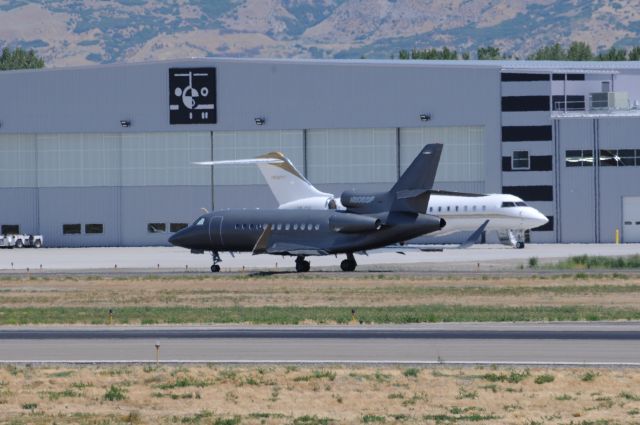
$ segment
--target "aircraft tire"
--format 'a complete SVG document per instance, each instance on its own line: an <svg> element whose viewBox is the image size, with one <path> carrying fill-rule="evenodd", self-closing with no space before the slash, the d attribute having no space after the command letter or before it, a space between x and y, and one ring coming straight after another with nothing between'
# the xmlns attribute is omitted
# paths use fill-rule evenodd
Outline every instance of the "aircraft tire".
<svg viewBox="0 0 640 425"><path fill-rule="evenodd" d="M22 248L23 247L23 243L21 239L18 239L16 242L15 246L18 248Z"/></svg>
<svg viewBox="0 0 640 425"><path fill-rule="evenodd" d="M516 248L519 249L523 249L525 247L525 243L523 242L517 242L516 244Z"/></svg>
<svg viewBox="0 0 640 425"><path fill-rule="evenodd" d="M310 269L310 262L308 261L296 261L296 271L300 273L304 272L308 272Z"/></svg>
<svg viewBox="0 0 640 425"><path fill-rule="evenodd" d="M342 261L340 265L343 272L354 272L357 265L356 261L352 261L347 259Z"/></svg>
<svg viewBox="0 0 640 425"><path fill-rule="evenodd" d="M211 272L215 273L220 272L220 266L217 264L215 264L211 266Z"/></svg>

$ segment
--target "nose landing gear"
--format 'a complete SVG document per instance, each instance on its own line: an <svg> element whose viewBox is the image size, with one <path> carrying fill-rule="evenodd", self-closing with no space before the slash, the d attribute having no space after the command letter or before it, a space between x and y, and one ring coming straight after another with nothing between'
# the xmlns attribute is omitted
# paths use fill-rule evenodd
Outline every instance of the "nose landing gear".
<svg viewBox="0 0 640 425"><path fill-rule="evenodd" d="M310 269L310 262L305 260L304 258L306 257L302 256L298 256L296 259L296 271L300 273L301 272L308 272Z"/></svg>
<svg viewBox="0 0 640 425"><path fill-rule="evenodd" d="M347 255L347 259L343 260L341 263L341 267L342 271L348 272L352 272L355 271L357 264L355 259L352 253L348 253Z"/></svg>
<svg viewBox="0 0 640 425"><path fill-rule="evenodd" d="M221 268L220 267L217 263L222 261L217 251L212 251L212 256L213 264L210 269L211 269L211 272L215 273L220 272Z"/></svg>

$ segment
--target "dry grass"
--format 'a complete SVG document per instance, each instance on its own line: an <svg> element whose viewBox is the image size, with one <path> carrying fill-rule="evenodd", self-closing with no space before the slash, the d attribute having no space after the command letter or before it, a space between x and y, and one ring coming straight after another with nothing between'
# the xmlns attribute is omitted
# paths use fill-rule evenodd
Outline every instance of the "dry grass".
<svg viewBox="0 0 640 425"><path fill-rule="evenodd" d="M196 424L321 424L400 423L404 424L477 422L496 424L571 423L626 424L640 421L640 369L600 369L590 374L585 369L526 369L458 368L448 367L409 369L394 367L376 369L369 367L356 368L334 367L321 369L290 367L229 367L207 366L173 367L166 366L76 367L24 367L6 366L0 369L0 422L16 424L121 424L128 423L151 424L187 423ZM105 394L114 392L113 387L126 398L119 401L106 400ZM537 384L538 377L551 375L554 381Z"/></svg>
<svg viewBox="0 0 640 425"><path fill-rule="evenodd" d="M15 308L30 307L81 307L114 308L130 306L247 307L277 306L290 307L397 306L432 304L493 306L575 306L634 307L640 304L640 277L602 276L583 279L570 275L563 277L502 278L489 276L432 278L428 277L391 277L384 275L320 278L308 274L302 278L296 275L262 276L175 278L37 278L13 280L0 280L1 307Z"/></svg>

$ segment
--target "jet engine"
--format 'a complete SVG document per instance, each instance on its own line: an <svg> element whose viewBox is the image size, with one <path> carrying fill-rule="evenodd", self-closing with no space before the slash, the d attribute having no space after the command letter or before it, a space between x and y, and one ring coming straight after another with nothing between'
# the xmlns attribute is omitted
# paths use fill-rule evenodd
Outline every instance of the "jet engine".
<svg viewBox="0 0 640 425"><path fill-rule="evenodd" d="M278 209L312 209L316 210L320 209L329 210L344 209L340 203L340 200L337 200L333 197L317 196L319 197L311 197L299 199L280 205Z"/></svg>
<svg viewBox="0 0 640 425"><path fill-rule="evenodd" d="M330 228L337 232L346 233L354 233L378 230L383 226L379 219L373 217L347 213L335 213L329 219L329 224Z"/></svg>

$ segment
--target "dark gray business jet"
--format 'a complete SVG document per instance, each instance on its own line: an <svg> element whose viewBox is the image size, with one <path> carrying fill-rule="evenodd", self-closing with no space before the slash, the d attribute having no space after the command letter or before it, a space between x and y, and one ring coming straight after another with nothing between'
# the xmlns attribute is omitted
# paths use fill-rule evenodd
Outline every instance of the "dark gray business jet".
<svg viewBox="0 0 640 425"><path fill-rule="evenodd" d="M266 210L261 209L221 210L201 215L193 224L171 236L168 241L174 245L190 249L195 252L211 251L213 256L212 272L219 272L220 252L251 252L255 254L267 254L296 256L296 271L309 272L310 264L305 257L335 254L346 254L347 259L341 262L341 270L354 271L357 265L353 253L380 248L405 241L442 229L446 225L443 219L426 213L430 195L442 149L442 144L430 144L425 146L390 191L378 193L362 193L347 191L342 194L341 201L347 211L296 209L285 210L281 209Z"/></svg>

